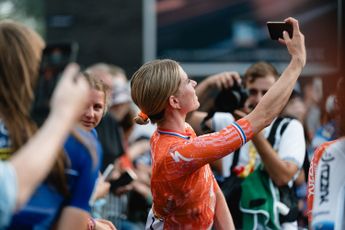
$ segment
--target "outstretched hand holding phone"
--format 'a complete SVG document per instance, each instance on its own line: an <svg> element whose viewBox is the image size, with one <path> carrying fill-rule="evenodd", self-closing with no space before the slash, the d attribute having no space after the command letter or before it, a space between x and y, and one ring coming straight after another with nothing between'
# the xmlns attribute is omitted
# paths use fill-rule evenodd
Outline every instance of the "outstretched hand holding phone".
<svg viewBox="0 0 345 230"><path fill-rule="evenodd" d="M272 40L279 40L279 38L283 39L283 33L284 31L288 32L290 38L292 38L293 34L293 28L292 24L287 22L273 21L269 21L268 23L267 21L267 26L270 36Z"/></svg>
<svg viewBox="0 0 345 230"><path fill-rule="evenodd" d="M15 168L21 190L18 196L17 207L21 207L27 200L35 190L38 184L46 177L52 166L55 160L59 150L77 119L82 112L84 106L86 105L90 92L89 86L86 80L78 75L80 67L76 64L69 64L65 70L53 94L51 102L51 110L48 117L42 126L38 131L14 156L11 160ZM29 172L35 172L34 176Z"/></svg>
<svg viewBox="0 0 345 230"><path fill-rule="evenodd" d="M31 116L38 126L41 126L46 119L51 109L51 97L61 78L64 74L71 75L76 84L79 84L77 80L78 80L79 66L75 64L70 67L66 67L71 63L76 62L77 55L78 51L78 44L74 42L67 43L56 43L48 44L44 50L43 50L41 63L39 69L39 74L34 93L35 97L31 107ZM73 97L69 97L70 100L74 100ZM65 92L61 92L62 94Z"/></svg>
<svg viewBox="0 0 345 230"><path fill-rule="evenodd" d="M79 72L79 66L74 63L70 63L66 68L62 74L61 78L55 90L54 90L52 98L50 102L51 114L60 117L68 116L71 117L70 121L74 122L78 119L81 114L86 103L89 99L89 86L86 80Z"/></svg>
<svg viewBox="0 0 345 230"><path fill-rule="evenodd" d="M125 187L123 190L117 191L119 188L124 187L128 185L133 181L137 179L137 175L136 174L131 168L128 168L124 170L117 179L111 180L109 181L111 185L110 189L112 192L119 193L124 192L126 191Z"/></svg>
<svg viewBox="0 0 345 230"><path fill-rule="evenodd" d="M283 31L283 39L281 38L278 39L279 42L287 47L288 51L292 58L292 60L296 60L304 67L306 63L306 57L307 59L305 44L305 39L304 35L300 32L299 24L297 20L291 17L288 18L283 21L290 24L291 24L293 28L293 34L291 38L289 36L287 31Z"/></svg>

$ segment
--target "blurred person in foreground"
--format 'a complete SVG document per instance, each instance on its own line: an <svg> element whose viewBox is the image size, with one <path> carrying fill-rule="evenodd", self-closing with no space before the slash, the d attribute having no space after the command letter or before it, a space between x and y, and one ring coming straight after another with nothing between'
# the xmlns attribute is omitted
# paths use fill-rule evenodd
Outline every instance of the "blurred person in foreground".
<svg viewBox="0 0 345 230"><path fill-rule="evenodd" d="M72 127L77 120L88 97L88 87L85 81L79 77L74 81L75 74L77 74L78 67L71 65L64 74L57 88L54 93L51 104L51 112L47 120L41 128L23 146L16 150L13 157L8 161L0 161L0 181L1 185L0 190L0 229L6 226L14 213L25 204L37 187L50 171L56 158L58 152ZM1 110L0 114L1 130L5 129L2 122ZM1 73L0 81L2 86L3 81ZM7 150L0 147L1 153ZM1 143L3 140L4 136L0 135ZM0 101L1 107L3 106L3 101ZM2 92L6 92L3 88Z"/></svg>
<svg viewBox="0 0 345 230"><path fill-rule="evenodd" d="M5 229L46 229L54 227L58 229L86 229L89 215L89 201L97 175L98 163L101 158L101 152L95 139L91 136L76 127L65 141L63 146L48 142L45 144L52 144L53 150L59 147L53 164L52 160L41 164L37 169L44 167L44 171L51 170L43 174L38 173L39 179L35 182L38 189L34 190L32 186L26 186L18 189L28 189L25 196L21 198L19 203L24 205L16 210L9 223L5 223ZM0 146L2 150L2 160L9 161L16 158L16 152L36 133L37 127L30 116L30 110L34 96L33 90L38 78L38 71L44 45L42 38L34 31L23 25L12 21L1 21L0 26L0 36L1 86L1 124L0 135L2 139ZM64 126L70 124L60 124L64 117L75 113L63 111L64 106L60 108L53 107L53 115L58 110L60 116L58 120L54 120L54 129L51 135L55 132L59 133ZM23 183L22 179L28 182L32 181L36 174L28 173L24 167L20 169L25 171L25 177L21 178L24 172L19 171L19 186ZM78 67L72 65L66 70L65 75L76 75L79 71ZM79 97L76 90L76 95L69 99L71 103ZM81 99L80 105L75 105L78 109L85 105ZM78 77L74 80L80 84L84 81ZM40 162L47 157L42 154ZM50 139L49 134L45 133L46 139ZM86 92L84 100L89 98ZM35 156L35 150L31 154ZM63 93L61 88L58 92ZM62 83L67 80L63 78Z"/></svg>
<svg viewBox="0 0 345 230"><path fill-rule="evenodd" d="M152 163L152 172L151 187L153 198L153 205L146 222L146 229L182 228L187 229L210 229L213 225L217 229L234 229L233 221L225 200L208 164L238 149L266 126L270 124L283 108L286 103L301 72L306 62L306 55L303 34L299 31L298 21L288 17L287 22L293 25L294 32L292 40L284 31L284 39L280 39L281 43L285 44L291 56L291 61L280 78L267 93L251 113L238 121L217 132L197 137L194 131L185 121L187 114L197 109L199 104L195 91L196 82L190 79L177 62L170 60L156 60L145 64L136 71L131 80L131 92L132 98L141 111L136 118L136 123L145 124L149 120L153 123L157 123L157 129L151 139Z"/></svg>

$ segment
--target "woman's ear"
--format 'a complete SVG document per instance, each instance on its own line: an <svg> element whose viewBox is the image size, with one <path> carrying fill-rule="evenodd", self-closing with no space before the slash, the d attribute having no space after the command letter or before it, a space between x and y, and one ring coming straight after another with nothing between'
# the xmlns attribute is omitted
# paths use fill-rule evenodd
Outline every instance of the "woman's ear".
<svg viewBox="0 0 345 230"><path fill-rule="evenodd" d="M178 98L173 95L172 94L169 98L169 104L172 108L176 109L180 109L181 108L180 105Z"/></svg>

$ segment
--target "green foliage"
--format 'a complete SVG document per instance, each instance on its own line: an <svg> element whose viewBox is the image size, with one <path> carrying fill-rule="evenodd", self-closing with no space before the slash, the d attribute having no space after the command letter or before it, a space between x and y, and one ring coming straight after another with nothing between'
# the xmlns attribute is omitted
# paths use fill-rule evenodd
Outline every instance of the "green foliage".
<svg viewBox="0 0 345 230"><path fill-rule="evenodd" d="M45 31L44 8L44 0L0 0L0 20L6 19L10 19L22 22L37 31L44 37Z"/></svg>

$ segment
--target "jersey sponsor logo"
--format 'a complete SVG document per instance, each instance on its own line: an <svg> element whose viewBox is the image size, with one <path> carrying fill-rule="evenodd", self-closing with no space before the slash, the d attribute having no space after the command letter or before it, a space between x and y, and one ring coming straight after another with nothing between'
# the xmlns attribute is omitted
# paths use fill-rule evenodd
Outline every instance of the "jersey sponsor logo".
<svg viewBox="0 0 345 230"><path fill-rule="evenodd" d="M315 168L313 160L312 162L311 160L309 169L308 186L308 198L313 195L314 195L315 183L314 185L315 181L314 174Z"/></svg>
<svg viewBox="0 0 345 230"><path fill-rule="evenodd" d="M170 152L171 155L175 162L179 162L180 160L181 158L181 160L189 162L189 161L193 160L192 158L188 158L183 156L177 151L173 152L175 153Z"/></svg>
<svg viewBox="0 0 345 230"><path fill-rule="evenodd" d="M330 221L320 221L312 225L312 229L319 230L317 229L328 230L334 230L335 228L334 223Z"/></svg>
<svg viewBox="0 0 345 230"><path fill-rule="evenodd" d="M334 157L330 154L327 152L325 152L322 157L321 160L323 163L322 165L321 163L320 183L320 205L322 205L324 203L329 201L329 191L330 169L330 165L329 163L334 160Z"/></svg>

